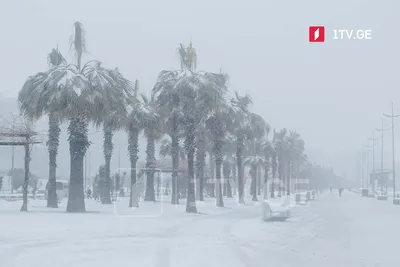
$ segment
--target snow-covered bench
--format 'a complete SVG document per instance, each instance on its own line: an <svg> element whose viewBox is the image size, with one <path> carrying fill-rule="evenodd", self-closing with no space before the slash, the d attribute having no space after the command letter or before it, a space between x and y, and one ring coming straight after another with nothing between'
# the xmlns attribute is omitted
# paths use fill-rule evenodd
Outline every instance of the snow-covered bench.
<svg viewBox="0 0 400 267"><path fill-rule="evenodd" d="M283 221L289 218L290 216L290 207L289 198L286 198L283 204L279 205L280 206L271 205L268 201L264 200L262 204L262 220L265 221Z"/></svg>

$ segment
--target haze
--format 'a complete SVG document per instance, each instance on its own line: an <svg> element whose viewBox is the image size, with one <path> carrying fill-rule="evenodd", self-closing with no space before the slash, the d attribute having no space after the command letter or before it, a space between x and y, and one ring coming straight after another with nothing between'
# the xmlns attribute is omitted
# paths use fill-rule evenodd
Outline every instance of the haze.
<svg viewBox="0 0 400 267"><path fill-rule="evenodd" d="M15 98L26 78L30 75L47 68L46 55L57 45L69 62L73 59L68 46L68 37L72 32L72 23L78 19L86 26L89 55L85 55L86 59L95 58L101 60L106 66L119 68L124 75L131 80L139 79L142 91L148 92L152 87L160 70L178 67L179 61L174 51L180 42L188 43L192 39L199 57L199 68L217 72L222 68L230 77L230 90L251 94L254 102L253 110L263 116L269 124L278 129L284 127L298 131L306 142L307 153L311 159L334 167L338 173L345 172L351 175L355 174L355 155L366 143L374 128L380 126L382 112L390 112L390 102L394 101L396 110L400 113L399 88L400 77L398 68L400 40L398 36L399 17L394 12L400 8L398 1L383 0L379 1L344 0L332 1L226 1L126 1L41 1L0 1L0 28L1 36L0 63L2 103L12 101L7 98ZM341 41L312 44L308 42L308 29L309 25L323 25L329 28L342 29L372 29L372 40L356 41ZM64 132L59 155L67 155L66 137ZM91 149L101 148L101 133L93 138L94 143ZM68 170L68 161L60 160L59 173ZM47 175L47 165L33 167L43 175ZM1 115L17 109L1 105ZM122 138L115 138L117 146L125 143L125 134L121 133ZM388 138L386 150L388 159L392 156ZM9 168L9 162L2 160L1 169ZM97 161L98 165L102 164L102 156L98 154ZM98 168L93 166L93 173Z"/></svg>

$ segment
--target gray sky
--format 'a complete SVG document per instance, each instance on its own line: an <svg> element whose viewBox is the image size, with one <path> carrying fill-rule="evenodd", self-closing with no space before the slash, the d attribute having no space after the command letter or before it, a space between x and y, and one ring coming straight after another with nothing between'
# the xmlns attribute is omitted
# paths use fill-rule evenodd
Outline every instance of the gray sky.
<svg viewBox="0 0 400 267"><path fill-rule="evenodd" d="M372 134L373 128L380 125L381 113L390 111L390 102L394 100L400 113L398 64L400 60L399 17L393 12L400 9L399 0L347 0L325 1L316 0L266 1L209 0L197 1L157 0L135 1L71 0L67 1L19 0L0 0L0 17L1 47L0 52L1 96L15 97L27 76L47 68L46 56L57 44L67 60L72 61L74 56L69 52L69 38L73 30L72 23L77 20L83 22L86 28L89 54L83 60L98 59L108 67L118 67L125 76L132 80L139 79L144 92L152 87L160 70L179 67L176 47L181 42L187 43L192 39L198 54L198 68L217 72L221 68L230 75L230 89L251 94L254 101L254 111L262 115L273 127L297 130L305 139L309 155L316 161L339 167L349 172L354 170L354 153L366 143L367 136ZM331 29L372 29L372 40L354 41L330 40ZM327 41L323 43L308 43L308 29L309 25L324 25L327 29Z"/></svg>

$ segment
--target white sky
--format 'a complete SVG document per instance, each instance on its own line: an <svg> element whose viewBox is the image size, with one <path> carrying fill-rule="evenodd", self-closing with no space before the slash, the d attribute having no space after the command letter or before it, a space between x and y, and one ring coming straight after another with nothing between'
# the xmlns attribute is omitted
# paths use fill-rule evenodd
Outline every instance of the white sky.
<svg viewBox="0 0 400 267"><path fill-rule="evenodd" d="M355 161L354 155L365 143L374 128L380 126L382 112L389 112L392 99L400 113L399 71L400 53L399 24L400 18L394 11L400 10L400 1L392 0L369 1L355 0L320 1L315 0L267 1L208 0L198 1L157 0L137 1L71 0L67 1L19 0L0 0L0 51L1 95L15 98L26 77L47 68L46 56L56 44L69 61L73 60L68 41L73 29L72 24L76 19L84 23L87 33L88 49L90 53L85 59L98 59L108 67L118 67L125 76L132 80L139 79L144 92L150 90L160 70L178 67L176 48L180 42L188 43L191 37L198 54L200 69L217 72L221 68L230 75L230 89L251 94L255 103L254 110L263 116L273 127L297 130L306 141L308 152L315 161L339 167L344 171L354 171ZM332 29L372 29L372 40L356 41L330 41ZM314 44L308 43L308 29L309 25L326 25L328 42Z"/></svg>

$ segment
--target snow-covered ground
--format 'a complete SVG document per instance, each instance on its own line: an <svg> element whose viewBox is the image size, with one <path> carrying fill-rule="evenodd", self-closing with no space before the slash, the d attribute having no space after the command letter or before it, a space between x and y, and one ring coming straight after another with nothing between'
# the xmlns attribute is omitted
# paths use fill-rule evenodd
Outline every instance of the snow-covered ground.
<svg viewBox="0 0 400 267"><path fill-rule="evenodd" d="M46 209L44 200L30 200L29 213L19 213L20 201L8 202L0 199L0 266L14 267L45 267L49 266L100 267L104 266L187 267L207 266L252 267L264 266L283 267L321 266L328 267L339 266L392 267L400 264L400 257L397 253L400 239L400 206L396 206L387 201L363 198L354 193L345 191L341 199L336 193L321 195L308 206L292 207L292 216L287 222L261 222L260 217L260 204L249 201L247 205L239 207L234 200L225 199L226 208L215 208L213 200L209 199L204 203L197 202L200 214L186 214L184 201L177 207L164 203L142 203L139 209L129 210L125 199L115 205L105 206L92 201L87 201L87 208L90 212L83 214L65 214L65 202L57 209Z"/></svg>

